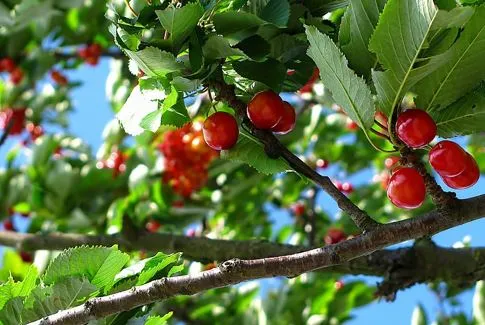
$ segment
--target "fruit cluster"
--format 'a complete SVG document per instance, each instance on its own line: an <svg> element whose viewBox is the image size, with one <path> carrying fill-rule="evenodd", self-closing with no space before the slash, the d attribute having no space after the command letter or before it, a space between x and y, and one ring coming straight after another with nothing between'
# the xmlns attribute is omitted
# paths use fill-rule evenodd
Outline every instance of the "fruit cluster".
<svg viewBox="0 0 485 325"><path fill-rule="evenodd" d="M159 147L164 156L164 168L163 181L171 185L174 191L184 197L188 197L195 191L200 189L206 182L208 177L208 173L207 169L210 162L218 156L218 152L214 150L205 143L202 124L198 122L194 122L188 124L181 128L173 131L169 131L164 134L163 140Z"/></svg>
<svg viewBox="0 0 485 325"><path fill-rule="evenodd" d="M26 115L26 109L24 108L15 109L11 108L8 108L0 112L0 129L4 130L7 129L9 130L8 135L16 135L21 134L23 130L25 125Z"/></svg>
<svg viewBox="0 0 485 325"><path fill-rule="evenodd" d="M447 139L436 144L429 152L429 161L434 170L440 175L445 183L450 187L456 189L465 189L475 184L478 180L480 175L477 163L471 155L464 150L457 144ZM424 202L426 193L426 188L424 180L421 174L415 168L397 166L397 158L394 157L385 162L386 167L394 170L389 180L387 188L387 194L392 203L398 207L409 209L417 208ZM416 109L408 109L398 117L396 125L396 132L399 139L412 149L422 148L430 143L437 134L437 127L431 116L422 110Z"/></svg>
<svg viewBox="0 0 485 325"><path fill-rule="evenodd" d="M113 178L114 178L118 176L126 170L126 163L127 157L124 153L119 150L114 150L106 160L102 160L97 163L96 167L100 169L105 168L112 169L113 171Z"/></svg>
<svg viewBox="0 0 485 325"><path fill-rule="evenodd" d="M260 92L254 96L248 104L247 109L247 115L255 127L261 129L270 130L277 134L286 134L293 130L296 120L295 110L291 104L282 100L279 95L269 90Z"/></svg>
<svg viewBox="0 0 485 325"><path fill-rule="evenodd" d="M78 52L79 57L83 59L87 64L94 66L98 64L99 60L100 57L102 53L102 49L100 45L95 43L87 45L83 48L81 48Z"/></svg>
<svg viewBox="0 0 485 325"><path fill-rule="evenodd" d="M10 75L10 80L13 84L17 85L18 84L22 81L24 74L21 68L16 65L15 61L10 58L7 57L0 60L0 72L8 72Z"/></svg>

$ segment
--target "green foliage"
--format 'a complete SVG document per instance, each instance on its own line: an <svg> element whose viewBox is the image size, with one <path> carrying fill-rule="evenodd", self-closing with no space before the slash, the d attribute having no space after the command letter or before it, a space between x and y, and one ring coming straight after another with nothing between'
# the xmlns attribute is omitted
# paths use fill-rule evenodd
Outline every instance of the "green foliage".
<svg viewBox="0 0 485 325"><path fill-rule="evenodd" d="M426 313L421 305L417 305L414 309L412 314L411 321L411 325L428 325Z"/></svg>
<svg viewBox="0 0 485 325"><path fill-rule="evenodd" d="M152 316L147 319L145 323L145 325L165 325L170 318L172 317L173 313L171 312L163 316Z"/></svg>

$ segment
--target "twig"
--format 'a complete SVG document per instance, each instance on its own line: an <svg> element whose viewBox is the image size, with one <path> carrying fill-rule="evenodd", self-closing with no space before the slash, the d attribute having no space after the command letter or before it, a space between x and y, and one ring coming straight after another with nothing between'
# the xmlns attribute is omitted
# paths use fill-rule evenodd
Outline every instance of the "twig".
<svg viewBox="0 0 485 325"><path fill-rule="evenodd" d="M63 60L67 60L75 58L78 58L79 56L77 52L71 52L67 53L59 51L54 51L53 53L56 58L59 59ZM103 57L109 57L119 59L124 59L127 57L120 51L103 51L100 55Z"/></svg>
<svg viewBox="0 0 485 325"><path fill-rule="evenodd" d="M12 128L14 123L14 119L12 118L7 125L4 130L0 138L0 147L5 143L7 139L11 129Z"/></svg>

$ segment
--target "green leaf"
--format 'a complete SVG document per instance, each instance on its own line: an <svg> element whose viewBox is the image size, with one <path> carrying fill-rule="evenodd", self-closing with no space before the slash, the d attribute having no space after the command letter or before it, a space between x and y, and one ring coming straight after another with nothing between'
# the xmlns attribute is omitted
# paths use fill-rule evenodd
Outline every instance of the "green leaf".
<svg viewBox="0 0 485 325"><path fill-rule="evenodd" d="M290 14L290 6L288 0L270 0L263 9L260 15L260 17L266 21L275 25L279 27L286 27Z"/></svg>
<svg viewBox="0 0 485 325"><path fill-rule="evenodd" d="M475 11L474 7L466 6L468 7L457 7L449 11L443 10L439 10L437 15L432 25L432 29L436 29L449 28L456 27L461 28L467 23L474 13Z"/></svg>
<svg viewBox="0 0 485 325"><path fill-rule="evenodd" d="M167 320L171 318L173 314L173 312L169 312L163 316L152 316L147 319L145 323L145 325L163 325L167 324Z"/></svg>
<svg viewBox="0 0 485 325"><path fill-rule="evenodd" d="M235 47L243 51L246 56L256 61L260 61L264 60L266 56L270 53L270 45L265 39L258 35L254 35L249 37L238 43Z"/></svg>
<svg viewBox="0 0 485 325"><path fill-rule="evenodd" d="M22 316L22 312L24 308L23 298L17 297L10 300L3 308L0 312L0 324L5 325L14 325L23 324Z"/></svg>
<svg viewBox="0 0 485 325"><path fill-rule="evenodd" d="M240 56L245 57L245 54L241 50L237 49L231 47L228 41L221 36L217 35L213 35L207 40L203 47L203 52L205 57L212 60L230 57L233 56Z"/></svg>
<svg viewBox="0 0 485 325"><path fill-rule="evenodd" d="M137 63L139 67L146 75L151 77L156 76L164 77L168 73L174 72L183 69L183 65L175 60L174 55L168 52L159 49L154 47L148 47L144 49L139 51L125 50L126 54Z"/></svg>
<svg viewBox="0 0 485 325"><path fill-rule="evenodd" d="M428 74L437 67L433 64L420 66L417 70L413 71L413 67L418 61L419 54L426 44L426 39L431 30L431 26L438 12L432 0L388 0L378 24L369 44L369 49L376 54L385 71L373 71L372 76L377 92L380 110L390 116L393 110L411 86Z"/></svg>
<svg viewBox="0 0 485 325"><path fill-rule="evenodd" d="M57 199L61 201L67 198L70 194L72 189L79 177L78 173L74 171L71 165L67 162L63 160L55 160L49 167L49 169L45 179L45 185L48 190L55 194Z"/></svg>
<svg viewBox="0 0 485 325"><path fill-rule="evenodd" d="M30 322L55 313L59 311L77 306L84 302L97 292L97 287L90 283L86 278L80 277L68 277L58 282L51 286L41 287L40 286L34 289L30 295L26 299L23 314L22 312L24 322Z"/></svg>
<svg viewBox="0 0 485 325"><path fill-rule="evenodd" d="M262 19L253 14L241 11L238 12L234 11L227 11L229 12L219 13L213 16L213 22L217 33L222 35L237 42L255 34L259 27L260 26L265 23Z"/></svg>
<svg viewBox="0 0 485 325"><path fill-rule="evenodd" d="M135 136L141 134L145 130L142 125L144 118L150 114L157 111L159 105L158 100L153 100L148 96L143 94L140 90L140 85L137 85L132 91L126 102L117 114L116 116L126 133Z"/></svg>
<svg viewBox="0 0 485 325"><path fill-rule="evenodd" d="M469 135L474 133L483 132L485 128L485 88L483 86L473 92L466 95L456 102L450 105L446 109L439 111L433 111L432 116L438 127L438 135L445 138L448 138L461 135Z"/></svg>
<svg viewBox="0 0 485 325"><path fill-rule="evenodd" d="M28 296L35 286L38 278L38 274L37 270L35 266L31 265L28 270L23 281L16 282L11 278L6 282L0 285L0 309L2 309L8 301L14 298L19 297L23 297Z"/></svg>
<svg viewBox="0 0 485 325"><path fill-rule="evenodd" d="M417 305L414 309L412 315L411 321L411 325L427 325L427 319L426 314L422 306L421 305Z"/></svg>
<svg viewBox="0 0 485 325"><path fill-rule="evenodd" d="M181 127L190 121L190 116L189 118L188 112L183 99L181 96L179 96L176 104L164 111L162 115L162 125L168 125L177 127Z"/></svg>
<svg viewBox="0 0 485 325"><path fill-rule="evenodd" d="M99 289L109 290L113 284L115 276L129 260L129 256L121 252L115 247L111 248L105 247L92 247L83 246L65 250L51 262L46 271L43 278L44 282L49 285L58 282L63 279L73 276L84 276L94 285Z"/></svg>
<svg viewBox="0 0 485 325"><path fill-rule="evenodd" d="M152 280L158 275L157 279L165 275L159 275L159 272L168 267L173 266L180 263L180 258L182 254L178 253L167 255L159 252L149 260L146 263L138 278L136 285L141 285L146 283ZM164 274L167 275L169 270Z"/></svg>
<svg viewBox="0 0 485 325"><path fill-rule="evenodd" d="M204 13L204 10L202 6L199 2L193 2L179 8L176 8L170 4L165 10L156 10L157 15L163 28L171 35L169 39L172 43L172 48L177 52L183 43L189 36L195 28L198 22Z"/></svg>
<svg viewBox="0 0 485 325"><path fill-rule="evenodd" d="M485 5L476 8L475 14L470 19L461 33L458 39L448 51L440 55L446 59L446 63L441 66L435 71L417 84L413 90L417 95L416 104L421 108L430 111L437 109L441 109L452 103L476 87L477 87L479 82L485 79L485 63L482 58L485 51Z"/></svg>
<svg viewBox="0 0 485 325"><path fill-rule="evenodd" d="M376 55L368 50L369 41L373 33L379 19L380 12L382 11L387 0L372 0L366 1L354 0L350 0L350 4L344 15L339 32L339 41L342 51L348 59L350 67L358 74L367 77L370 75L371 69L375 67L377 62Z"/></svg>
<svg viewBox="0 0 485 325"><path fill-rule="evenodd" d="M247 60L245 61L239 61L233 62L233 67L236 72L243 77L252 80L259 81L265 84L274 90L279 91L286 77L286 67L280 62L273 59L269 59L263 62L256 62Z"/></svg>
<svg viewBox="0 0 485 325"><path fill-rule="evenodd" d="M158 130L161 125L162 115L162 110L157 110L148 114L144 117L143 118L140 123L140 127L144 129L144 130L148 130L154 133Z"/></svg>
<svg viewBox="0 0 485 325"><path fill-rule="evenodd" d="M321 33L314 26L306 26L306 32L310 45L308 50L308 54L315 62L320 71L320 77L327 88L330 89L335 100L341 106L351 119L357 123L362 129L369 129L374 122L375 108L370 90L363 79L357 76L347 65L347 61L345 57L329 37Z"/></svg>
<svg viewBox="0 0 485 325"><path fill-rule="evenodd" d="M282 158L272 159L268 157L264 150L263 145L246 133L244 132L240 132L239 139L235 147L227 151L225 150L221 151L221 158L229 159L230 160L243 162L253 167L261 173L268 174L272 174L291 171L291 169L286 162Z"/></svg>

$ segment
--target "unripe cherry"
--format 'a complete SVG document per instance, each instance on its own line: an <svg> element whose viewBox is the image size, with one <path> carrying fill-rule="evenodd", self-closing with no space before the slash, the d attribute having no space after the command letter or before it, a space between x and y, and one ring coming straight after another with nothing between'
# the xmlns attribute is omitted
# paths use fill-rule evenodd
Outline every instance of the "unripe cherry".
<svg viewBox="0 0 485 325"><path fill-rule="evenodd" d="M399 115L396 125L396 132L400 140L404 142L408 146L412 148L420 148L426 145L433 140L437 132L437 127L434 121L428 113L423 110L417 109L409 109Z"/></svg>
<svg viewBox="0 0 485 325"><path fill-rule="evenodd" d="M465 170L469 160L466 151L462 149L459 145L454 142L447 140L443 140L438 143L430 150L429 155L429 161L432 166L440 176L445 177L453 177L458 175Z"/></svg>
<svg viewBox="0 0 485 325"><path fill-rule="evenodd" d="M207 118L204 122L202 130L204 139L207 144L212 148L216 150L226 150L230 149L237 143L239 132L237 123L234 117L230 114L226 112L216 112Z"/></svg>
<svg viewBox="0 0 485 325"><path fill-rule="evenodd" d="M248 104L247 109L247 113L249 118L254 125L256 127L260 129L270 129L276 126L283 116L285 111L284 103L279 95L270 90L260 92L254 96Z"/></svg>
<svg viewBox="0 0 485 325"><path fill-rule="evenodd" d="M415 168L403 167L393 173L389 181L387 192L389 198L393 204L400 208L409 209L413 209L421 206L425 199L426 189L423 177L422 177Z"/></svg>
<svg viewBox="0 0 485 325"><path fill-rule="evenodd" d="M296 122L296 115L294 107L292 105L285 101L284 103L283 101L284 109L283 114L280 121L278 122L276 126L271 129L274 133L281 134L286 134L293 130Z"/></svg>
<svg viewBox="0 0 485 325"><path fill-rule="evenodd" d="M474 185L478 180L480 176L480 171L477 163L471 154L467 154L468 159L467 164L463 172L456 176L452 177L442 177L445 184L454 189L465 189L470 187Z"/></svg>

